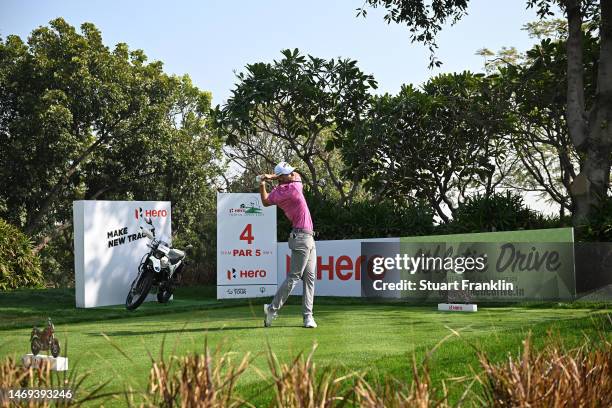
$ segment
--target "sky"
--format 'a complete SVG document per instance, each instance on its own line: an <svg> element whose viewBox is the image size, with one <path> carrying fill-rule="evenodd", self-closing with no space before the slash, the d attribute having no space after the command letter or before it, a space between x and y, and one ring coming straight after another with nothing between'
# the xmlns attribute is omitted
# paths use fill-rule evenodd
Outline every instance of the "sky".
<svg viewBox="0 0 612 408"><path fill-rule="evenodd" d="M221 104L230 96L235 83L235 73L242 71L246 64L281 59L280 50L298 48L303 53L326 59L339 57L355 59L362 71L375 77L379 84L378 93L397 93L402 84L421 84L431 77L442 72L483 71L483 57L475 55L476 50L485 47L495 51L504 46L514 46L520 51L525 51L535 43L522 28L525 23L538 20L534 10L526 9L526 0L470 0L468 14L454 26L444 27L438 38L437 58L444 63L440 69L429 69L429 51L423 46L411 43L408 29L403 26L384 23L382 9L369 9L367 18L356 17L356 9L364 5L364 0L165 0L135 1L121 0L0 0L0 37L15 34L25 39L33 29L61 16L75 27L87 21L93 23L101 30L104 42L111 47L120 42L127 43L131 49L142 49L151 60L163 60L166 72L180 75L188 73L197 87L212 92L214 105ZM528 196L528 204L533 208L549 213L553 207Z"/></svg>
<svg viewBox="0 0 612 408"><path fill-rule="evenodd" d="M397 93L403 83L420 84L439 72L483 71L483 58L474 54L481 47L497 50L504 46L515 46L522 52L535 43L521 28L525 23L538 19L533 10L526 10L526 0L470 0L469 14L453 27L446 27L439 36L437 57L444 63L441 69L428 69L429 53L422 45L411 44L407 27L384 23L382 10L369 10L367 18L356 17L356 9L364 4L364 0L178 0L174 1L58 0L0 0L0 37L16 34L25 39L33 29L61 16L74 26L91 21L101 30L105 44L111 47L120 42L145 51L150 60L163 60L166 72L177 74L189 74L198 87L212 92L214 104L222 104L230 95L235 82L235 72L241 71L247 63L270 62L281 57L280 50L298 48L304 53L328 59L339 57L355 59L362 71L374 75L379 84L378 92Z"/></svg>

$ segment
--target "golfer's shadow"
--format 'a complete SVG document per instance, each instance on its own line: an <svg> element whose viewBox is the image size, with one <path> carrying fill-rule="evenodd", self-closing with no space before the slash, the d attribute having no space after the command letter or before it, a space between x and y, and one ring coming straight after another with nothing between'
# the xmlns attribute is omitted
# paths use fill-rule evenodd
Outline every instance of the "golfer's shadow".
<svg viewBox="0 0 612 408"><path fill-rule="evenodd" d="M115 336L140 336L152 334L164 334L198 333L217 332L241 330L270 330L276 328L278 329L283 328L301 328L301 325L292 325L274 326L267 328L263 327L263 323L259 326L241 326L221 327L217 327L182 329L166 330L144 331L123 330L115 331L108 331L103 333L110 337ZM88 332L84 334L91 336L101 336L101 332Z"/></svg>

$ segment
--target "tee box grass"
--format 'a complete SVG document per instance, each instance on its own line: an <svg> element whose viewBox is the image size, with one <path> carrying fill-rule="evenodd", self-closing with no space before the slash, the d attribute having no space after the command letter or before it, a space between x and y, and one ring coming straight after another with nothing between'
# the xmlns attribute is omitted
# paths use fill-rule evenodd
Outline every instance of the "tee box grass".
<svg viewBox="0 0 612 408"><path fill-rule="evenodd" d="M604 334L610 338L610 311L607 304L537 304L522 306L484 307L474 314L452 314L437 312L434 305L389 304L358 299L318 298L314 304L318 329L301 328L300 297L292 298L270 328L262 327L262 301L217 301L214 297L215 287L179 288L175 300L166 305L149 303L132 313L119 306L75 310L73 291L65 289L27 290L0 293L0 359L10 355L19 358L28 352L30 327L52 318L63 349L67 349L71 369L92 373L85 385L90 386L111 380L105 390L121 393L129 387L138 392L146 392L152 356L158 358L163 347L165 357L203 352L205 340L212 349L221 343L223 350L235 352L237 361L247 352L253 356L252 366L239 380L237 391L242 397L260 406L269 404L274 396L270 382L260 376L255 368L267 372L266 352L269 346L281 361L289 361L300 352L309 352L314 343L319 344L314 357L317 367L334 367L340 372L364 371L368 379L381 381L391 376L407 382L410 378L412 359L421 362L427 353L453 330L460 334L449 337L431 356L429 366L434 384L452 377L468 376L478 369L476 350L485 350L495 362L505 359L508 353L517 354L526 335L532 331L535 347L541 347L552 331L569 346L580 344L586 336L596 339L604 326ZM105 402L104 406L124 406L125 400L120 396L113 400ZM450 392L453 398L459 398L463 390L458 388Z"/></svg>

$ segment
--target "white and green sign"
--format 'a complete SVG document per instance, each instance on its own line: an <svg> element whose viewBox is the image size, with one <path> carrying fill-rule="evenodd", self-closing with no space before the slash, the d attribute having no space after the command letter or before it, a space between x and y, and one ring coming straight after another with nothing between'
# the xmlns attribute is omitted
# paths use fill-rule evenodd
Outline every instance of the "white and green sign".
<svg viewBox="0 0 612 408"><path fill-rule="evenodd" d="M375 261L362 281L362 296L376 297L404 298L417 300L461 302L484 301L573 300L576 292L574 265L573 228L555 229L416 237L401 237L399 247L381 243L363 243L362 256Z"/></svg>

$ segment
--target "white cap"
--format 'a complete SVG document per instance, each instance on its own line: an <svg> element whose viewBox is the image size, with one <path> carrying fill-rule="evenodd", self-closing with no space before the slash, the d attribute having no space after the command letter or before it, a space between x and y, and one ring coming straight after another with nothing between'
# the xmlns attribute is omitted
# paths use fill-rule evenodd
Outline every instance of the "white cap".
<svg viewBox="0 0 612 408"><path fill-rule="evenodd" d="M289 175L296 169L293 167L288 163L283 161L284 162L281 162L275 166L274 171L275 175L279 176L282 175Z"/></svg>

